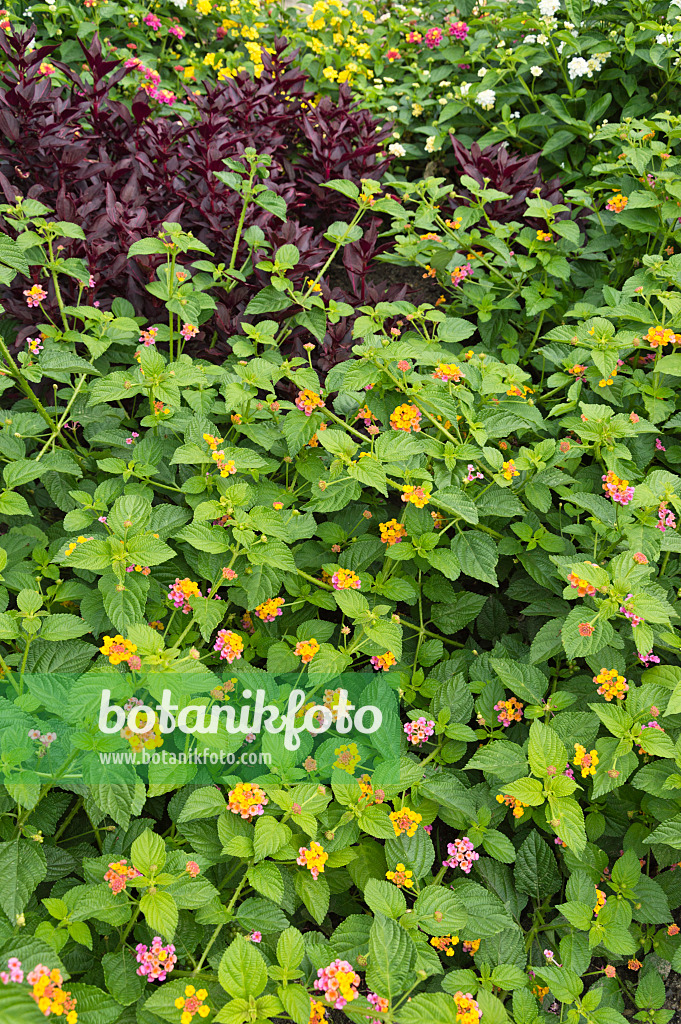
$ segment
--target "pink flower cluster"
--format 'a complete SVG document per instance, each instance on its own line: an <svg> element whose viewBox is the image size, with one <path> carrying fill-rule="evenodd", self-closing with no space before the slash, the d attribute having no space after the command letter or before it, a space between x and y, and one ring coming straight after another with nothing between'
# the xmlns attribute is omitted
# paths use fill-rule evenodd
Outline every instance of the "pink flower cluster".
<svg viewBox="0 0 681 1024"><path fill-rule="evenodd" d="M615 502L625 506L633 499L635 487L628 485L628 481L619 479L611 470L607 475L602 475L603 489L610 498Z"/></svg>
<svg viewBox="0 0 681 1024"><path fill-rule="evenodd" d="M469 31L469 27L466 22L459 21L450 23L448 29L450 35L461 41L463 41L467 36Z"/></svg>
<svg viewBox="0 0 681 1024"><path fill-rule="evenodd" d="M160 19L155 13L148 12L143 16L142 20L144 24L156 32L160 30L162 24Z"/></svg>
<svg viewBox="0 0 681 1024"><path fill-rule="evenodd" d="M352 966L348 961L336 959L328 967L318 969L318 977L314 984L315 990L325 992L325 1000L337 1009L341 1009L350 1001L354 1000L357 996L357 989L361 981L360 977L354 970Z"/></svg>
<svg viewBox="0 0 681 1024"><path fill-rule="evenodd" d="M184 38L186 34L186 30L179 25L174 25L169 26L168 33L174 36L180 40Z"/></svg>
<svg viewBox="0 0 681 1024"><path fill-rule="evenodd" d="M657 513L658 517L657 528L663 532L665 532L667 528L676 529L676 516L671 510L667 508L667 504L664 500L660 505Z"/></svg>
<svg viewBox="0 0 681 1024"><path fill-rule="evenodd" d="M138 342L146 347L150 347L156 344L156 339L158 332L158 328L152 327L147 330L142 330Z"/></svg>
<svg viewBox="0 0 681 1024"><path fill-rule="evenodd" d="M13 957L8 960L8 966L9 972L0 972L0 981L5 985L11 982L18 983L22 983L24 980L24 974L21 961L14 957Z"/></svg>
<svg viewBox="0 0 681 1024"><path fill-rule="evenodd" d="M435 724L433 720L428 720L424 717L420 717L415 721L404 724L404 731L412 745L416 746L421 746L429 737L433 735Z"/></svg>
<svg viewBox="0 0 681 1024"><path fill-rule="evenodd" d="M473 266L469 263L463 264L465 265L455 267L451 274L451 281L454 286L458 286L469 276L473 275Z"/></svg>
<svg viewBox="0 0 681 1024"><path fill-rule="evenodd" d="M653 648L647 654L639 653L638 656L639 659L645 667L649 667L649 665L654 664L660 664L660 659L657 655L653 654Z"/></svg>
<svg viewBox="0 0 681 1024"><path fill-rule="evenodd" d="M171 944L164 946L161 938L157 936L153 938L151 948L141 943L137 944L136 949L137 953L136 960L140 965L137 970L137 974L146 977L148 982L159 981L164 981L168 973L172 971L177 961L177 957L175 953L175 946Z"/></svg>
<svg viewBox="0 0 681 1024"><path fill-rule="evenodd" d="M442 866L446 867L455 868L460 867L464 873L469 874L473 863L479 859L479 853L475 851L474 845L468 837L464 836L463 838L457 839L447 846L448 858L442 862Z"/></svg>
<svg viewBox="0 0 681 1024"><path fill-rule="evenodd" d="M40 742L46 750L57 738L57 734L54 732L43 734L42 735L38 729L33 729L29 731L28 735L30 739Z"/></svg>
<svg viewBox="0 0 681 1024"><path fill-rule="evenodd" d="M477 479L484 479L484 475L476 470L475 466L469 463L467 467L468 472L464 479L465 482L472 482Z"/></svg>
<svg viewBox="0 0 681 1024"><path fill-rule="evenodd" d="M443 32L441 28L437 27L434 27L427 30L425 37L425 44L430 49L438 47L443 38Z"/></svg>
<svg viewBox="0 0 681 1024"><path fill-rule="evenodd" d="M619 607L619 612L629 619L632 623L632 627L637 627L645 621L642 616L637 615L626 607L626 602L633 598L633 594L629 593L627 596L623 605Z"/></svg>
<svg viewBox="0 0 681 1024"><path fill-rule="evenodd" d="M367 992L367 999L378 1013L385 1013L389 1008L389 1000L372 992ZM373 1024L379 1024L379 1021L375 1020L370 1023Z"/></svg>

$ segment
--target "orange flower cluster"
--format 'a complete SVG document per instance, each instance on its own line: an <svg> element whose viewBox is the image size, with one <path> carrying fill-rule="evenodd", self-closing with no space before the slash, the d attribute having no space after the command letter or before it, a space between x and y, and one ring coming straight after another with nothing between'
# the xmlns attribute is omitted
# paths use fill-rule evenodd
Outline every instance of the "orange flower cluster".
<svg viewBox="0 0 681 1024"><path fill-rule="evenodd" d="M310 416L314 409L324 407L324 403L321 397L313 391L309 389L305 389L300 391L294 403L298 409L304 412L306 416Z"/></svg>
<svg viewBox="0 0 681 1024"><path fill-rule="evenodd" d="M389 546L399 543L401 539L407 536L407 531L403 524L400 523L394 518L386 522L378 524L381 536L381 541Z"/></svg>
<svg viewBox="0 0 681 1024"><path fill-rule="evenodd" d="M294 653L301 658L303 664L308 664L318 652L320 649L320 645L316 639L312 638L310 640L297 642Z"/></svg>
<svg viewBox="0 0 681 1024"><path fill-rule="evenodd" d="M439 363L437 368L433 374L434 378L447 382L453 381L458 384L465 376L459 367L455 364Z"/></svg>
<svg viewBox="0 0 681 1024"><path fill-rule="evenodd" d="M662 348L668 344L675 344L681 339L681 335L679 339L669 328L665 328L661 326L649 327L645 340L649 343L652 348Z"/></svg>
<svg viewBox="0 0 681 1024"><path fill-rule="evenodd" d="M423 508L430 501L431 493L418 486L407 486L401 496L401 501L411 503L419 508Z"/></svg>
<svg viewBox="0 0 681 1024"><path fill-rule="evenodd" d="M568 576L568 581L571 587L577 589L579 597L592 596L596 594L597 588L580 577L575 573L570 573Z"/></svg>
<svg viewBox="0 0 681 1024"><path fill-rule="evenodd" d="M454 948L459 942L458 936L445 935L447 936L438 936L430 938L430 944L440 952L444 953L449 957L454 955Z"/></svg>
<svg viewBox="0 0 681 1024"><path fill-rule="evenodd" d="M628 198L617 192L605 205L607 210L618 213L624 210L628 203Z"/></svg>
<svg viewBox="0 0 681 1024"><path fill-rule="evenodd" d="M39 963L27 976L27 980L32 986L31 995L42 1014L46 1017L52 1015L59 1017L65 1016L66 1024L77 1024L78 1015L75 1009L77 1001L70 992L66 992L62 989L63 979L59 970L51 969Z"/></svg>
<svg viewBox="0 0 681 1024"><path fill-rule="evenodd" d="M127 866L127 860L122 860L118 862L113 862L109 864L109 869L104 876L104 881L108 882L112 893L117 894L126 889L127 881L139 877L141 873L134 868Z"/></svg>
<svg viewBox="0 0 681 1024"><path fill-rule="evenodd" d="M248 782L240 782L228 793L228 808L232 813L240 815L242 819L249 821L264 813L264 806L269 803L264 791L257 784Z"/></svg>
<svg viewBox="0 0 681 1024"><path fill-rule="evenodd" d="M496 801L509 807L512 808L512 813L514 817L518 818L522 817L527 806L516 798L509 795L498 794L496 797Z"/></svg>

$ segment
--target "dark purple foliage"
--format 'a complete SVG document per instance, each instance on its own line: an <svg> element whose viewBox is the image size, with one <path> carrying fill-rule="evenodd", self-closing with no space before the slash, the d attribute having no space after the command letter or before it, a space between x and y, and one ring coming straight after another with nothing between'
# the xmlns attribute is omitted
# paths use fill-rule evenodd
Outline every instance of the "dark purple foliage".
<svg viewBox="0 0 681 1024"><path fill-rule="evenodd" d="M469 150L451 135L450 137L460 174L468 175L481 185L488 179L489 187L507 193L509 198L487 204L485 208L489 218L502 223L524 219L526 200L535 195L555 205L563 202L559 178L547 182L543 180L540 172L536 170L540 154L522 155L509 150L504 142L481 149L475 142ZM456 191L467 198L471 193L460 185Z"/></svg>
<svg viewBox="0 0 681 1024"><path fill-rule="evenodd" d="M94 297L106 308L117 294L128 298L140 314L158 318L161 306L145 289L156 264L153 257L126 258L131 243L158 231L163 221L178 221L208 245L218 262L229 262L242 199L215 176L226 157L238 157L249 146L273 158L268 186L287 201L289 218L286 223L257 206L250 210L245 226L259 225L270 247L292 242L301 251L301 262L289 276L298 285L320 268L330 252L322 233L330 223L352 214L350 204L338 193L322 187L323 182L342 176L358 183L362 177L380 179L389 161L378 155L391 126L380 127L370 113L356 106L346 85L340 87L337 103L326 98L317 104L291 54L285 54L286 40L277 40L273 55L263 53L264 71L256 82L244 73L208 88L204 96L190 94L165 117L154 113L146 93L140 92L130 106L114 98L112 89L128 73L118 63L104 58L97 37L84 54L89 73L83 77L53 59L69 80L69 88L58 87L38 71L41 62L52 53L51 46L29 51L33 33L0 37L5 69L0 77L0 186L8 202L18 194L39 200L54 210L58 219L76 221L85 230L86 242L64 240L65 255L85 257L96 282ZM219 308L197 339L198 347L216 342L213 354L224 352L224 339L237 332L242 313L253 293L269 282L267 276L255 271L245 283L217 295ZM373 256L380 251L376 219L366 224L366 237L343 253L351 283L350 292L335 291L335 297L356 303L368 297L366 282ZM35 321L21 294L26 282L17 282L5 306L23 325L19 337L26 337ZM345 356L345 337L352 325L338 324L323 344L327 365ZM264 247L255 256L264 258L269 251Z"/></svg>

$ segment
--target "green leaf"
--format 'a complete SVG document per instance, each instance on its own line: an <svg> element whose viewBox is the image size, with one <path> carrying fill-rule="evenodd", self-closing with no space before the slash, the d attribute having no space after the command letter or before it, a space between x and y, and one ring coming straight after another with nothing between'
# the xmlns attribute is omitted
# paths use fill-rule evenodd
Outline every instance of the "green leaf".
<svg viewBox="0 0 681 1024"><path fill-rule="evenodd" d="M266 897L277 903L282 900L284 893L284 885L280 871L277 865L269 861L264 861L248 869L248 881L252 887Z"/></svg>
<svg viewBox="0 0 681 1024"><path fill-rule="evenodd" d="M468 918L468 914L465 905L450 891L439 885L430 885L422 889L414 904L413 911L417 918L419 927L430 935L437 935L457 934L464 926Z"/></svg>
<svg viewBox="0 0 681 1024"><path fill-rule="evenodd" d="M298 871L295 876L295 888L298 895L315 921L321 925L327 915L330 901L330 892L328 884L325 879L321 876L314 880L307 871L303 872Z"/></svg>
<svg viewBox="0 0 681 1024"><path fill-rule="evenodd" d="M0 516L33 515L25 498L21 495L9 490L5 490L0 495Z"/></svg>
<svg viewBox="0 0 681 1024"><path fill-rule="evenodd" d="M567 765L567 753L561 740L552 728L536 718L530 728L528 755L531 770L534 775L545 779L562 773Z"/></svg>
<svg viewBox="0 0 681 1024"><path fill-rule="evenodd" d="M296 1024L309 1024L310 1014L310 996L305 988L299 984L289 984L277 987L277 994L281 1005ZM267 1019L271 1017L271 1012L267 1013ZM274 999L268 995L267 999ZM258 1019L263 1021L263 1016Z"/></svg>
<svg viewBox="0 0 681 1024"><path fill-rule="evenodd" d="M213 786L205 786L190 793L177 820L181 822L199 819L210 818L223 813L226 809L226 801L223 794Z"/></svg>
<svg viewBox="0 0 681 1024"><path fill-rule="evenodd" d="M366 981L370 988L379 995L392 1000L402 992L409 974L414 951L413 945L404 928L395 922L379 913L375 917L369 934L369 965L366 972Z"/></svg>
<svg viewBox="0 0 681 1024"><path fill-rule="evenodd" d="M485 534L470 531L456 535L452 542L452 551L458 560L462 572L469 577L488 583L496 587L498 583L495 570L499 555L498 549L494 540Z"/></svg>
<svg viewBox="0 0 681 1024"><path fill-rule="evenodd" d="M105 954L102 959L106 986L108 990L118 1003L124 1006L131 1005L139 1000L146 985L145 979L136 973L138 965L131 950L127 948L119 952Z"/></svg>
<svg viewBox="0 0 681 1024"><path fill-rule="evenodd" d="M540 705L549 685L549 680L541 671L533 666L510 660L491 658L490 664L502 682L505 688L513 695L527 702Z"/></svg>
<svg viewBox="0 0 681 1024"><path fill-rule="evenodd" d="M539 806L544 802L543 787L541 782L537 779L526 777L506 785L502 787L502 793L513 796L522 803L531 806Z"/></svg>
<svg viewBox="0 0 681 1024"><path fill-rule="evenodd" d="M393 884L385 880L369 879L365 887L364 896L366 903L374 913L380 913L387 917L398 919L407 909L406 899L400 890Z"/></svg>
<svg viewBox="0 0 681 1024"><path fill-rule="evenodd" d="M145 892L140 901L140 908L152 933L157 933L169 940L173 939L178 924L179 916L177 904L170 894L160 890L153 892L149 891Z"/></svg>
<svg viewBox="0 0 681 1024"><path fill-rule="evenodd" d="M11 922L15 921L17 915L23 913L31 896L39 884L46 877L47 867L45 855L41 847L26 839L21 838L0 844L0 905Z"/></svg>
<svg viewBox="0 0 681 1024"><path fill-rule="evenodd" d="M162 838L148 828L132 843L131 852L132 865L148 877L160 873L164 867L166 859L165 844Z"/></svg>
<svg viewBox="0 0 681 1024"><path fill-rule="evenodd" d="M245 900L239 907L237 911L237 919L243 928L250 932L258 930L266 934L279 933L288 928L288 920L283 912L275 904L268 900L256 897L252 897Z"/></svg>
<svg viewBox="0 0 681 1024"><path fill-rule="evenodd" d="M305 954L305 945L302 934L295 928L289 926L280 936L277 943L277 958L280 965L288 970L293 970L297 969L302 961Z"/></svg>
<svg viewBox="0 0 681 1024"><path fill-rule="evenodd" d="M518 850L515 866L514 875L515 884L518 891L525 893L540 902L561 889L561 881L554 855L547 844L536 831L532 831Z"/></svg>
<svg viewBox="0 0 681 1024"><path fill-rule="evenodd" d="M267 972L263 958L254 945L241 936L237 936L232 942L223 955L218 968L218 979L223 988L234 998L248 999L259 996L264 989L267 982Z"/></svg>
<svg viewBox="0 0 681 1024"><path fill-rule="evenodd" d="M291 830L275 818L270 815L259 817L255 825L253 836L253 849L256 860L260 861L278 852L282 847L286 845L291 837Z"/></svg>
<svg viewBox="0 0 681 1024"><path fill-rule="evenodd" d="M0 987L0 1020L13 1024L41 1024L45 1018L38 1008L37 1004L29 994L28 986L21 986L14 984Z"/></svg>

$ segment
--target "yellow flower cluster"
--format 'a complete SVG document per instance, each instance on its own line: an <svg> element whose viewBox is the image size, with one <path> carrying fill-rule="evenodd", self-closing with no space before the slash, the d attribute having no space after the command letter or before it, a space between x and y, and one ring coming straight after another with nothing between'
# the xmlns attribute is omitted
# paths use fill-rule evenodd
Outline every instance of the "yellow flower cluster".
<svg viewBox="0 0 681 1024"><path fill-rule="evenodd" d="M310 640L298 642L295 648L294 653L301 658L303 664L308 664L319 651L321 646L315 638L311 638Z"/></svg>
<svg viewBox="0 0 681 1024"><path fill-rule="evenodd" d="M431 493L419 486L407 486L401 496L402 501L414 504L417 508L422 508L429 503L431 497Z"/></svg>
<svg viewBox="0 0 681 1024"><path fill-rule="evenodd" d="M445 935L447 936L438 936L430 938L430 944L440 952L444 952L449 957L454 956L454 948L459 942L458 936Z"/></svg>
<svg viewBox="0 0 681 1024"><path fill-rule="evenodd" d="M404 805L400 810L392 812L389 817L392 822L396 837L405 832L410 838L414 835L422 819L421 815L414 812Z"/></svg>
<svg viewBox="0 0 681 1024"><path fill-rule="evenodd" d="M581 769L581 774L584 779L590 775L594 775L599 761L597 752L594 748L588 753L583 745L575 743L575 756L573 760L573 764Z"/></svg>
<svg viewBox="0 0 681 1024"><path fill-rule="evenodd" d="M103 646L98 650L108 658L111 665L118 665L127 660L137 651L137 646L119 635L112 637L105 635L103 639Z"/></svg>
<svg viewBox="0 0 681 1024"><path fill-rule="evenodd" d="M77 538L76 542L71 542L67 547L65 551L65 557L70 557L70 556L76 548L78 544L84 544L94 539L92 536L86 537L81 535Z"/></svg>
<svg viewBox="0 0 681 1024"><path fill-rule="evenodd" d="M275 618L283 614L281 609L285 602L284 598L278 597L266 600L255 608L255 613L257 617L266 622L274 621Z"/></svg>
<svg viewBox="0 0 681 1024"><path fill-rule="evenodd" d="M394 883L399 888L403 887L410 888L413 886L413 872L407 869L403 863L397 863L395 871L386 871L386 878Z"/></svg>
<svg viewBox="0 0 681 1024"><path fill-rule="evenodd" d="M623 699L629 688L624 676L620 675L616 669L609 669L602 668L598 675L593 677L594 683L598 684L598 693L604 696L605 700L609 702L614 698Z"/></svg>
<svg viewBox="0 0 681 1024"><path fill-rule="evenodd" d="M306 867L311 873L313 878L316 880L319 874L324 872L325 864L328 859L329 855L319 843L312 841L309 848L303 847L299 848L299 855L296 862L301 866Z"/></svg>
<svg viewBox="0 0 681 1024"><path fill-rule="evenodd" d="M355 742L348 745L344 744L333 751L337 758L332 767L345 771L352 776L354 770L361 760L361 756Z"/></svg>
<svg viewBox="0 0 681 1024"><path fill-rule="evenodd" d="M457 1024L479 1024L482 1013L477 1002L470 993L465 993L458 991L454 996L456 1007Z"/></svg>
<svg viewBox="0 0 681 1024"><path fill-rule="evenodd" d="M381 536L381 541L389 546L399 543L401 539L407 536L407 531L404 525L393 518L387 522L378 524Z"/></svg>
<svg viewBox="0 0 681 1024"><path fill-rule="evenodd" d="M37 1004L40 1011L46 1017L52 1015L64 1018L67 1024L77 1024L78 1015L75 1009L77 1000L62 989L63 981L61 973L56 969L50 971L41 964L29 974L28 979L32 986L31 995Z"/></svg>
<svg viewBox="0 0 681 1024"><path fill-rule="evenodd" d="M446 382L454 381L455 383L459 383L461 379L465 376L459 367L455 364L439 363L437 368L433 375L434 378L442 380Z"/></svg>
<svg viewBox="0 0 681 1024"><path fill-rule="evenodd" d="M175 999L174 1003L175 1007L183 1011L180 1018L181 1024L191 1024L192 1019L197 1013L200 1018L206 1018L210 1012L210 1008L205 1003L208 993L206 989L202 989L196 990L191 984L185 987L184 997L181 996Z"/></svg>
<svg viewBox="0 0 681 1024"><path fill-rule="evenodd" d="M515 466L514 460L504 461L502 467L502 475L507 481L511 481L515 477L519 476L519 472Z"/></svg>
<svg viewBox="0 0 681 1024"><path fill-rule="evenodd" d="M412 431L417 432L420 430L420 421L422 414L416 405L405 403L395 408L390 417L390 423L393 430L403 431L411 433Z"/></svg>

